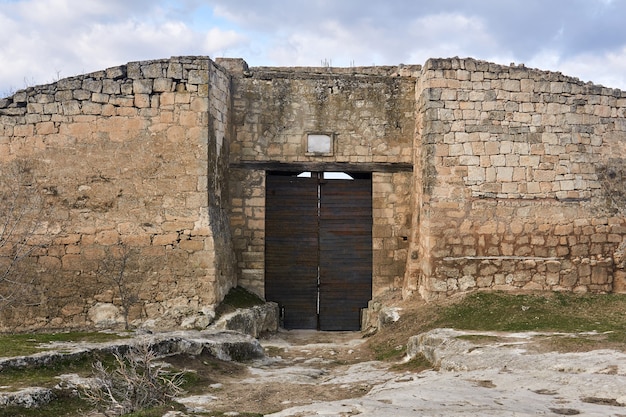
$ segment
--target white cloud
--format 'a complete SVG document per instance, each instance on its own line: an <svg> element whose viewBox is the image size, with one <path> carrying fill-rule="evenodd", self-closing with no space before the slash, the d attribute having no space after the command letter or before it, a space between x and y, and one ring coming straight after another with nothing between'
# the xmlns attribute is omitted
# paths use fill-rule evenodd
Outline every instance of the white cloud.
<svg viewBox="0 0 626 417"><path fill-rule="evenodd" d="M419 18L412 22L410 29L412 43L410 51L410 63L423 64L428 58L441 58L457 56L462 57L471 57L503 64L511 62L514 55L505 45L501 45L496 35L490 32L483 19L476 16L467 16L457 13L440 13Z"/></svg>
<svg viewBox="0 0 626 417"><path fill-rule="evenodd" d="M347 66L353 63L357 65L388 64L388 62L382 62L383 57L378 48L375 48L372 42L376 35L374 30L349 31L337 21L329 20L324 22L319 22L315 31L306 30L289 34L279 41L271 45L267 54L275 65L286 66L319 66L327 62L335 66Z"/></svg>
<svg viewBox="0 0 626 417"><path fill-rule="evenodd" d="M11 41L0 44L0 62L4 63L0 68L0 95L33 84L50 83L59 77L65 77L98 70L132 61L163 58L175 55L219 55L246 42L246 37L232 30L225 30L212 26L200 29L192 27L192 23L178 18L181 14L179 10L175 11L158 2L109 0L78 1L62 0L26 0L10 4L0 3L0 36ZM141 5L145 6L140 14L137 8Z"/></svg>
<svg viewBox="0 0 626 417"><path fill-rule="evenodd" d="M203 50L209 55L213 57L220 56L228 56L228 51L232 48L237 48L248 42L248 37L233 30L225 30L215 27L208 30L204 37L203 45L204 45Z"/></svg>
<svg viewBox="0 0 626 417"><path fill-rule="evenodd" d="M0 0L0 37L8 41L0 43L0 92L22 87L26 84L50 82L60 74L64 77L139 60L165 58L174 55L198 55L242 57L252 65L319 65L326 60L336 66L367 65L423 64L428 58L456 56L469 57L506 64L514 61L625 89L626 28L621 18L626 12L626 1L591 0L475 0L390 0L386 2L371 0L266 0L262 2L253 0Z"/></svg>
<svg viewBox="0 0 626 417"><path fill-rule="evenodd" d="M562 72L564 75L578 78L585 82L590 82L612 88L620 88L626 91L626 46L621 49L602 53L583 53L572 56L564 57L557 49L546 49L541 51L528 62L526 66L547 70Z"/></svg>
<svg viewBox="0 0 626 417"><path fill-rule="evenodd" d="M87 31L81 32L73 42L76 49L72 51L77 61L82 61L90 64L90 70L123 63L132 54L136 55L133 60L156 58L161 57L156 54L161 51L171 51L179 45L185 47L193 42L194 35L182 22L164 22L158 26L145 22L140 22L133 20L129 20L110 24L95 24Z"/></svg>
<svg viewBox="0 0 626 417"><path fill-rule="evenodd" d="M626 91L626 46L620 50L607 52L603 54L584 54L569 58L558 63L558 70L567 75L575 76L585 81L590 81L596 84L600 84L612 88L620 88Z"/></svg>

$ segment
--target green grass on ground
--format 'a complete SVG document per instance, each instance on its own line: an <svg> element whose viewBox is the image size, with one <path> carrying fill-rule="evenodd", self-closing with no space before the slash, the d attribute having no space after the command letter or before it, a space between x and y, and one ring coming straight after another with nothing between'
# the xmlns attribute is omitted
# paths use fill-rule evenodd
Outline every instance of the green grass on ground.
<svg viewBox="0 0 626 417"><path fill-rule="evenodd" d="M241 287L236 287L231 289L222 302L216 309L216 317L218 318L225 314L229 313L241 308L249 308L266 303L261 298Z"/></svg>
<svg viewBox="0 0 626 417"><path fill-rule="evenodd" d="M60 333L0 334L0 357L8 357L26 355L30 355L44 350L42 344L53 342L103 342L115 340L126 337L114 333L92 332L58 332Z"/></svg>
<svg viewBox="0 0 626 417"><path fill-rule="evenodd" d="M544 331L570 333L593 332L610 332L609 337L616 341L623 341L626 334L626 295L616 294L592 294L579 295L564 293L556 293L537 295L514 295L498 292L494 293L473 293L459 302L440 309L431 327L450 327L463 330L504 331L511 332Z"/></svg>
<svg viewBox="0 0 626 417"><path fill-rule="evenodd" d="M476 292L453 301L448 300L442 303L422 303L416 308L406 308L399 321L384 328L371 338L370 345L377 359L395 361L401 359L405 352L404 347L409 337L437 328L447 327L460 330L522 332L528 331L574 333L597 332L597 336L591 335L583 337L553 336L546 338L546 347L559 351L574 351L607 348L626 350L626 294L588 294L580 295L568 293L518 294L499 292Z"/></svg>

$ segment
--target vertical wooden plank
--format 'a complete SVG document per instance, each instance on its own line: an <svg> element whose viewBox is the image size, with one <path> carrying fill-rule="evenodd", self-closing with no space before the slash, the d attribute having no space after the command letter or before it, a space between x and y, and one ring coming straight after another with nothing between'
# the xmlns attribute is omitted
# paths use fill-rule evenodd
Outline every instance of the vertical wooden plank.
<svg viewBox="0 0 626 417"><path fill-rule="evenodd" d="M360 330L360 311L367 306L372 294L372 208L371 179L357 179L353 180L327 180L321 184L320 227L320 330Z"/></svg>
<svg viewBox="0 0 626 417"><path fill-rule="evenodd" d="M318 325L317 318L318 237L318 190L317 179L267 174L266 182L266 196L265 287L267 300L277 302L284 313L283 326L288 329L316 329Z"/></svg>

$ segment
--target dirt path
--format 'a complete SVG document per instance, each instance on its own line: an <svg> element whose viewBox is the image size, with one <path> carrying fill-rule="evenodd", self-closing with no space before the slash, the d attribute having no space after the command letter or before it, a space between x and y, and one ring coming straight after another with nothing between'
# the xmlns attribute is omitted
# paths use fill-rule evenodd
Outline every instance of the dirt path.
<svg viewBox="0 0 626 417"><path fill-rule="evenodd" d="M282 331L260 341L268 354L268 359L244 365L228 365L225 369L221 366L216 375L216 367L207 369L209 391L197 396L187 398L184 403L190 411L205 412L271 414L291 407L305 405L321 401L331 401L361 397L371 390L374 385L388 380L394 376L388 369L389 364L373 361L371 352L365 345L361 333L346 332Z"/></svg>

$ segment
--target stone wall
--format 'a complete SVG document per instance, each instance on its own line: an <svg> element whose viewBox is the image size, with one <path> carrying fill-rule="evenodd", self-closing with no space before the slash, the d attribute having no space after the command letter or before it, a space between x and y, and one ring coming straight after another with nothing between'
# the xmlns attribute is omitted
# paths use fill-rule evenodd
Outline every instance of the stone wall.
<svg viewBox="0 0 626 417"><path fill-rule="evenodd" d="M387 292L401 290L405 273L412 222L411 214L411 198L412 172L403 173L373 173L372 195L373 215L373 284L373 294L375 298Z"/></svg>
<svg viewBox="0 0 626 417"><path fill-rule="evenodd" d="M231 162L252 161L312 162L316 161L365 163L370 162L411 162L411 147L414 125L414 85L419 66L412 67L334 68L243 68L234 80L235 132L231 146ZM311 132L329 132L335 135L336 146L333 155L327 156L307 155L303 147L305 135Z"/></svg>
<svg viewBox="0 0 626 417"><path fill-rule="evenodd" d="M208 134L208 166L206 171L208 175L206 187L208 191L209 222L211 227L211 235L213 239L213 247L202 248L214 253L214 263L210 266L209 275L215 282L212 304L221 301L231 288L235 286L237 282L235 252L231 233L230 220L229 170L230 154L229 144L232 133L232 112L231 79L230 74L222 68L209 60L209 77L208 81L209 101ZM199 183L199 190L206 186L203 183Z"/></svg>
<svg viewBox="0 0 626 417"><path fill-rule="evenodd" d="M405 268L411 219L409 206L411 173L378 173L366 164L411 164L414 129L414 85L421 66L356 68L248 68L243 61L218 59L219 64L228 65L233 74L234 134L231 143L231 191L233 236L238 258L238 278L241 285L260 295L264 295L264 244L265 174L266 170L330 170L353 169L374 172L373 177L373 246L374 294L401 287ZM334 147L331 155L311 155L306 152L306 133L327 133L334 137Z"/></svg>
<svg viewBox="0 0 626 417"><path fill-rule="evenodd" d="M373 295L401 289L406 297L418 292L428 300L477 289L585 291L626 291L626 94L550 72L464 59L437 59L420 66L346 68L249 68L244 60L180 57L167 60L137 62L20 91L0 102L0 169L19 165L28 178L28 187L43 194L42 216L31 236L36 248L18 272L35 280L20 308L2 310L0 329L118 326L127 318L136 325L159 327L204 327L211 316L209 311L236 283L264 295L265 183L267 171L342 171L371 173L373 208ZM333 138L333 148L327 153L306 152L306 134L326 134Z"/></svg>
<svg viewBox="0 0 626 417"><path fill-rule="evenodd" d="M229 182L232 199L231 227L233 235L233 242L237 257L237 270L238 284L264 298L265 290L264 279L265 269L265 172L257 170L232 169Z"/></svg>
<svg viewBox="0 0 626 417"><path fill-rule="evenodd" d="M16 160L25 160L31 165L35 183L47 194L46 218L40 227L51 240L21 266L34 265L39 301L21 309L4 311L0 328L75 327L116 324L122 320L124 304L128 307L129 320L153 326L180 324L182 320L193 327L194 316L202 317L203 309L212 307L235 282L232 251L227 218L228 196L224 181L228 161L227 128L230 115L229 76L207 58L183 57L159 61L137 62L17 92L14 96L0 100L0 163L7 164ZM118 278L123 264L124 272L121 286Z"/></svg>
<svg viewBox="0 0 626 417"><path fill-rule="evenodd" d="M415 206L414 217L419 219L419 233L415 233L405 286L406 294L418 289L428 299L479 288L541 290L609 291L613 288L615 254L623 240L626 223L623 207L615 199L622 195L617 189L624 170L624 153L626 145L626 95L620 91L587 84L560 74L527 69L522 66L505 67L473 60L430 60L424 68L418 89L421 131L416 137L416 182L422 203Z"/></svg>

